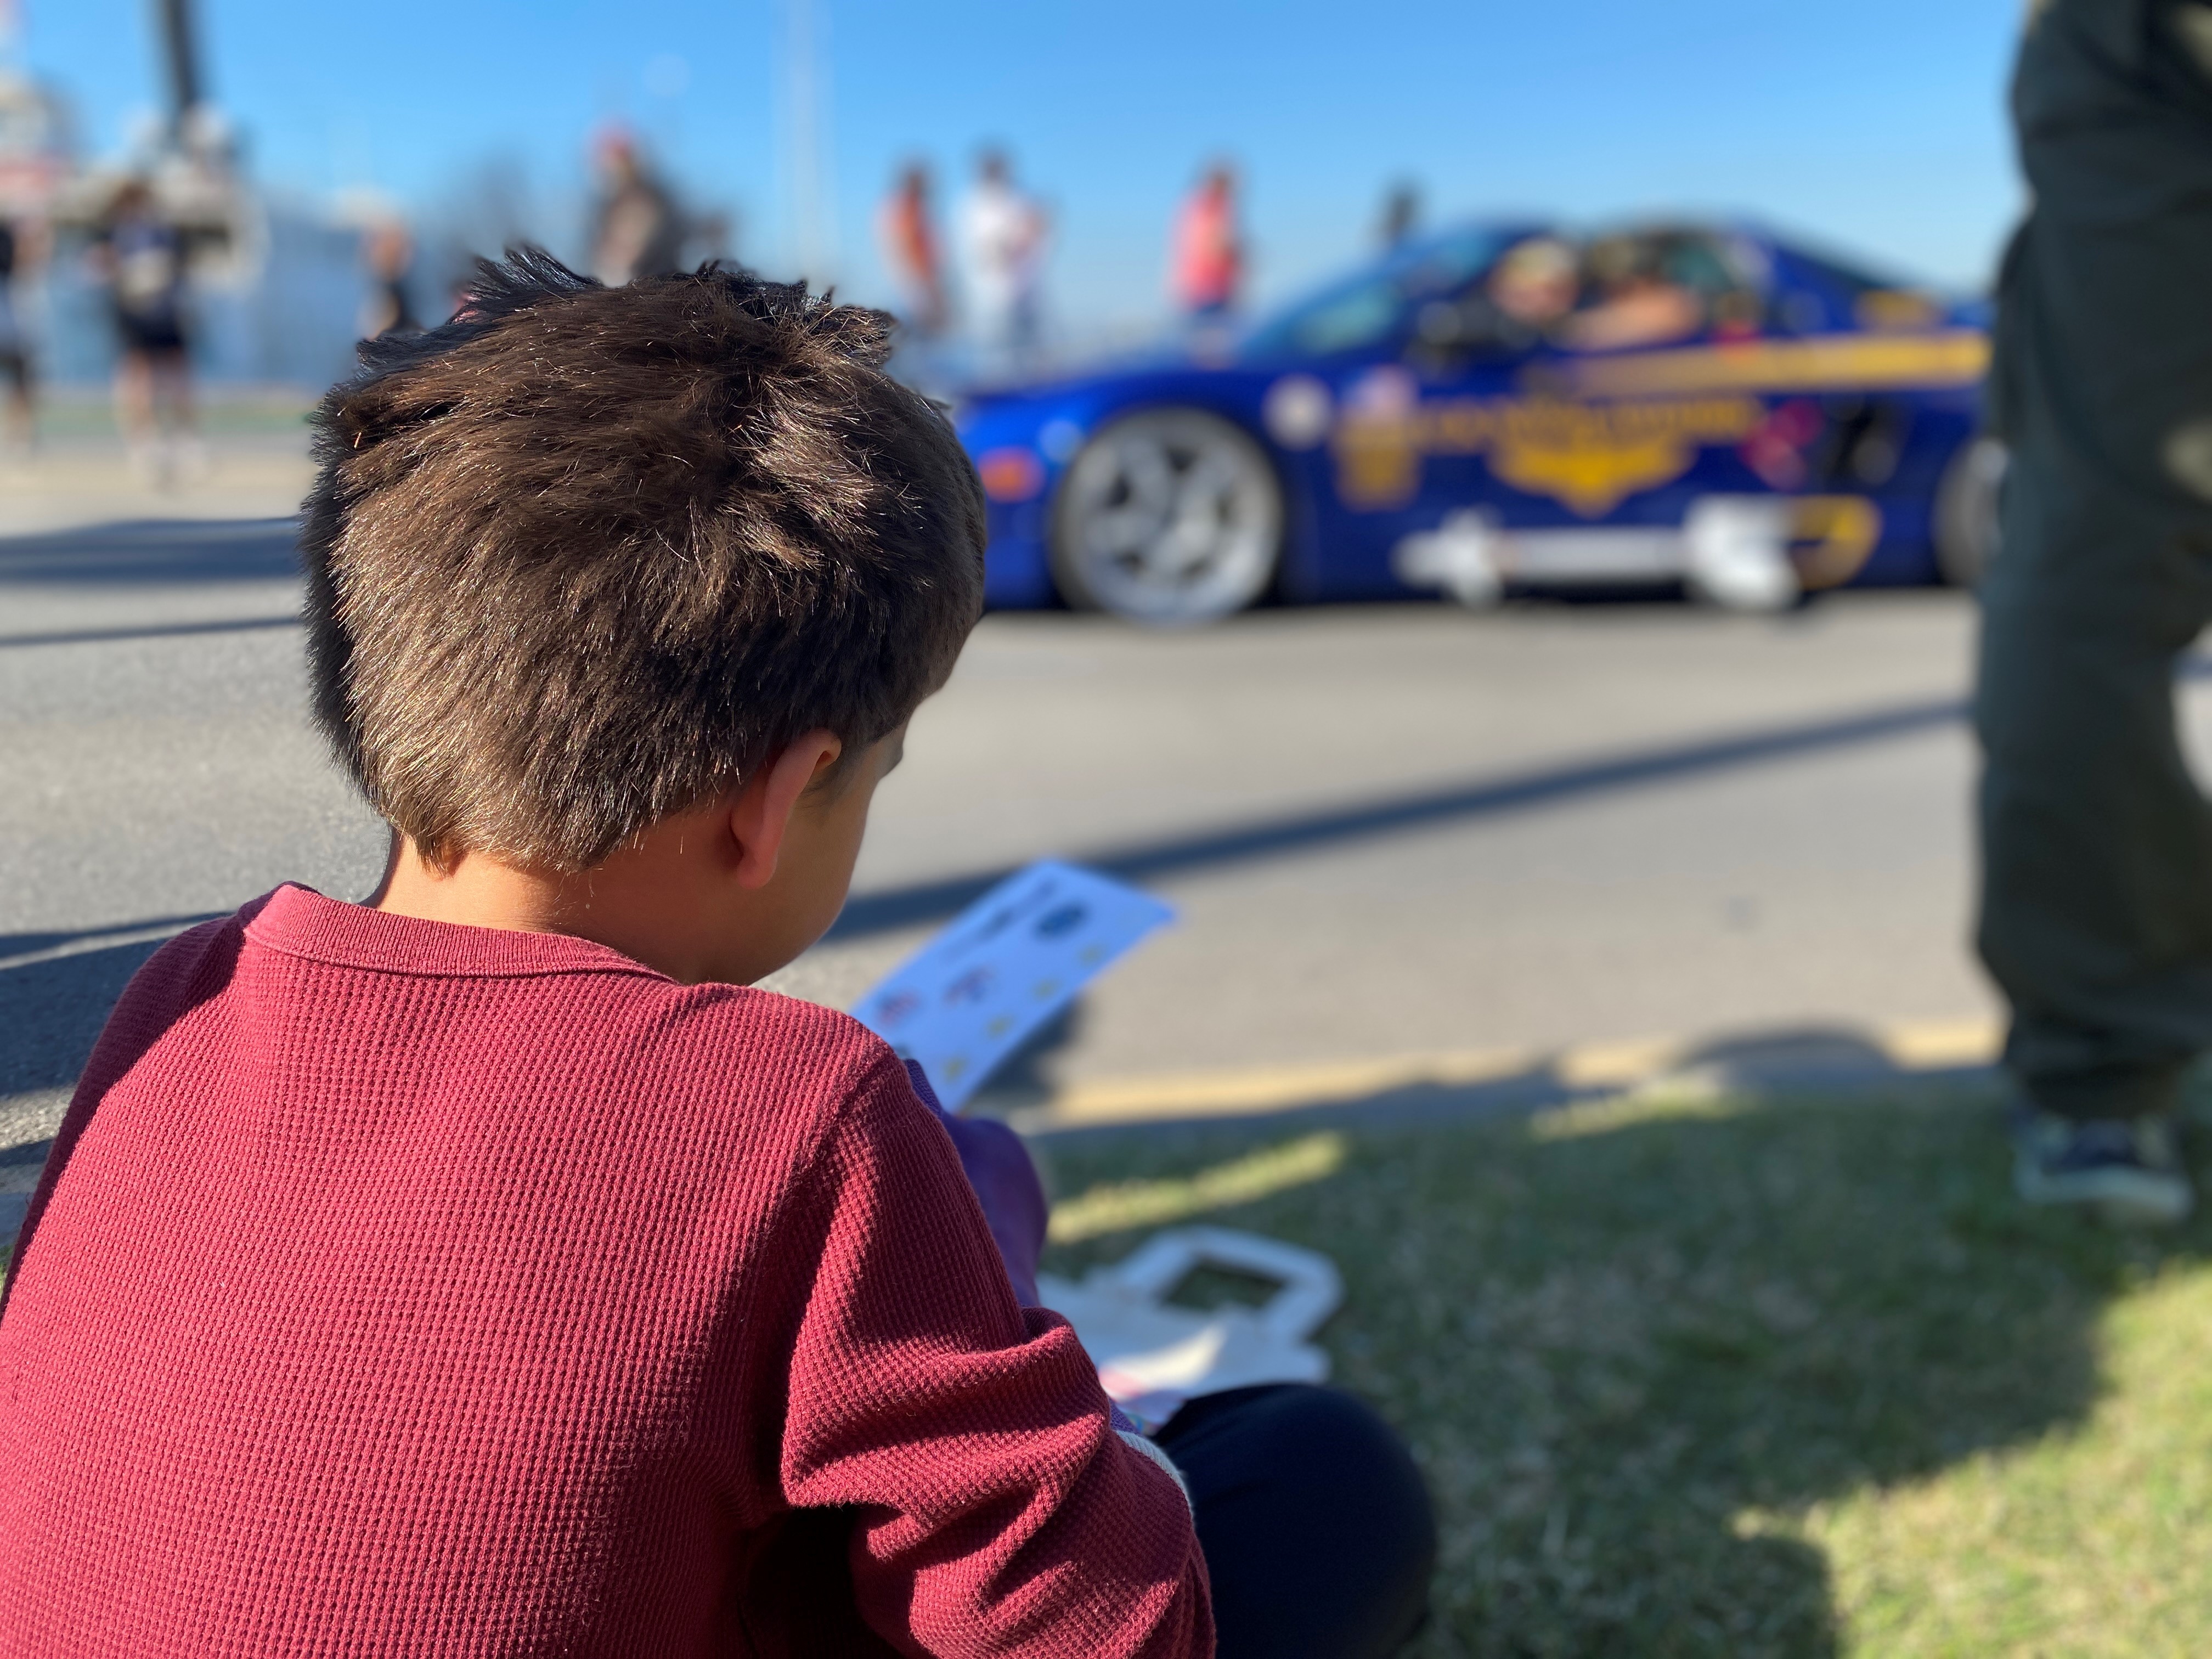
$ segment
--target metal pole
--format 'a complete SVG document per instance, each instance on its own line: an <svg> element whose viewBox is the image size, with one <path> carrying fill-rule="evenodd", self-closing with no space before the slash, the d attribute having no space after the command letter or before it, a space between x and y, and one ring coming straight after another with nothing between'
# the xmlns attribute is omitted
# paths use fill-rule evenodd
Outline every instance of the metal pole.
<svg viewBox="0 0 2212 1659"><path fill-rule="evenodd" d="M827 7L817 0L784 0L786 23L785 86L794 252L802 276L820 286L832 280L837 258L831 159L827 138L829 90L826 60Z"/></svg>
<svg viewBox="0 0 2212 1659"><path fill-rule="evenodd" d="M793 205L797 258L802 279L821 280L817 210L818 162L812 0L787 0L787 94L790 106Z"/></svg>
<svg viewBox="0 0 2212 1659"><path fill-rule="evenodd" d="M173 137L181 141L187 116L202 102L203 94L190 0L157 0L157 21L162 37L171 106L170 114Z"/></svg>

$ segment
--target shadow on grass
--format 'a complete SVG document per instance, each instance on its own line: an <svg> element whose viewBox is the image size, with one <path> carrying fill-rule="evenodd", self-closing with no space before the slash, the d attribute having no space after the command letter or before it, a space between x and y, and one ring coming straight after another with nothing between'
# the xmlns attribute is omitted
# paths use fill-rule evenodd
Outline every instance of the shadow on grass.
<svg viewBox="0 0 2212 1659"><path fill-rule="evenodd" d="M2163 1262L2203 1255L2205 1226L2156 1237L2115 1234L2079 1218L2027 1212L2010 1198L1990 1091L1959 1087L1789 1102L1575 1106L1528 1118L1344 1133L1347 1154L1333 1175L1208 1216L1328 1251L1346 1272L1348 1303L1326 1334L1340 1381L1372 1399L1413 1442L1438 1499L1444 1541L1427 1655L1832 1655L1845 1644L1824 1557L1785 1524L1820 1501L1938 1472L1983 1450L2021 1445L2084 1419L2100 1393L2097 1322L2112 1297ZM1300 1134L1279 1124L1088 1136L1050 1149L1060 1192L1199 1171ZM1055 1249L1047 1265L1064 1273L1127 1252L1141 1229Z"/></svg>

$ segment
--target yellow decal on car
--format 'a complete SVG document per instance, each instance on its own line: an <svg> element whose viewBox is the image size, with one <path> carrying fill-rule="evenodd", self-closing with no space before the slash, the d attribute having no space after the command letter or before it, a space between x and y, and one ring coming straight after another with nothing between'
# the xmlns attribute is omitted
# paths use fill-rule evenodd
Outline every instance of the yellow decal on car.
<svg viewBox="0 0 2212 1659"><path fill-rule="evenodd" d="M1653 398L1612 403L1578 403L1551 397L1437 400L1395 409L1347 409L1334 435L1340 495L1348 507L1377 508L1402 505L1418 494L1422 463L1430 455L1483 455L1498 479L1526 493L1552 496L1581 516L1600 518L1630 495L1668 483L1690 469L1701 446L1741 441L1761 422L1765 408L1752 398Z"/></svg>
<svg viewBox="0 0 2212 1659"><path fill-rule="evenodd" d="M1875 334L1844 333L1779 340L1751 340L1662 350L1625 353L1542 365L1536 372L1549 391L1584 397L1626 398L1705 392L1788 393L1971 386L1987 374L1990 339L1980 329L1953 329L1923 333Z"/></svg>
<svg viewBox="0 0 2212 1659"><path fill-rule="evenodd" d="M1880 539L1883 518L1874 501L1856 495L1814 495L1794 498L1791 502L1790 552L1802 586L1808 591L1840 586L1858 574Z"/></svg>
<svg viewBox="0 0 2212 1659"><path fill-rule="evenodd" d="M1550 496L1583 517L1601 518L1630 495L1670 483L1690 469L1701 446L1735 442L1754 430L1765 414L1759 395L1972 386L1986 374L1989 337L1978 329L1953 329L1917 334L1839 334L1789 340L1756 340L1540 363L1528 372L1525 396L1417 401L1407 377L1377 382L1378 395L1349 399L1333 434L1340 496L1353 509L1385 509L1403 505L1417 495L1424 459L1431 455L1482 455L1498 480L1525 492Z"/></svg>
<svg viewBox="0 0 2212 1659"><path fill-rule="evenodd" d="M1853 319L1861 328L1880 331L1928 330L1941 325L1944 307L1935 295L1908 289L1872 289L1860 295L1852 304Z"/></svg>

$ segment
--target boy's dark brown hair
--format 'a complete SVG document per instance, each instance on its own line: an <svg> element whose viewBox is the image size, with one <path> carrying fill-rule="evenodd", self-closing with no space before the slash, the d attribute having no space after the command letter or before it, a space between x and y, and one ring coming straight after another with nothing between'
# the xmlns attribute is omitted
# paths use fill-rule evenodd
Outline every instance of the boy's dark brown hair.
<svg viewBox="0 0 2212 1659"><path fill-rule="evenodd" d="M713 797L809 729L829 728L853 750L894 730L945 678L981 610L985 516L975 473L942 412L885 374L891 319L720 266L611 289L527 249L482 265L456 319L413 338L364 343L362 371L330 392L314 417L319 477L303 510L310 653L317 718L373 805L438 865L471 851L550 872L588 869L653 821Z"/></svg>

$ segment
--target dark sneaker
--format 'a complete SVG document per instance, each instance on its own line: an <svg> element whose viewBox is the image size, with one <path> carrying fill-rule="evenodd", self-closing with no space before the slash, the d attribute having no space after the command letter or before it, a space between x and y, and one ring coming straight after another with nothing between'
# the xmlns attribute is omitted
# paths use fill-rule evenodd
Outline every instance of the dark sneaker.
<svg viewBox="0 0 2212 1659"><path fill-rule="evenodd" d="M2163 1115L2133 1119L2074 1120L2022 1106L2014 1109L2010 1126L2017 1153L2014 1179L2019 1195L2031 1204L2091 1206L2112 1221L2134 1224L2170 1224L2185 1219L2193 1207L2193 1189L2176 1153L2172 1119Z"/></svg>

